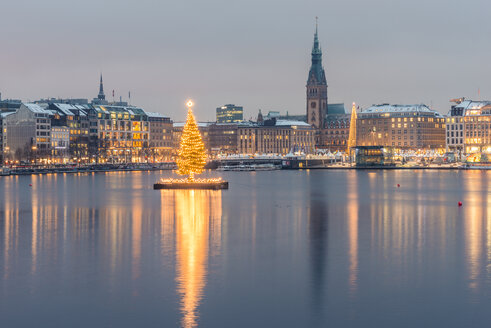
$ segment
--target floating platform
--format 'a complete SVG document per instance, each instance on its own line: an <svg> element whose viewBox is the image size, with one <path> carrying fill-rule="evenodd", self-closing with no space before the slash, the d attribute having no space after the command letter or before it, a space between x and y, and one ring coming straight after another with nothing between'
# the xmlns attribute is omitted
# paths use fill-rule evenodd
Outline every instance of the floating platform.
<svg viewBox="0 0 491 328"><path fill-rule="evenodd" d="M207 190L217 190L228 189L229 184L228 181L221 181L219 182L159 182L154 184L154 190L169 189L185 189L190 190L194 189Z"/></svg>

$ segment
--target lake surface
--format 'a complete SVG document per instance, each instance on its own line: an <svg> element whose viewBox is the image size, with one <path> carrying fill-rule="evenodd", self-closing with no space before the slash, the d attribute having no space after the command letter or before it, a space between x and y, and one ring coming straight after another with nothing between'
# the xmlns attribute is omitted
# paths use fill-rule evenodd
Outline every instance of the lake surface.
<svg viewBox="0 0 491 328"><path fill-rule="evenodd" d="M161 176L168 176L170 172L142 172L0 177L0 327L365 327L484 327L491 323L491 172L402 170L376 171L332 170L306 171L220 172L231 183L228 191L153 191L152 184Z"/></svg>

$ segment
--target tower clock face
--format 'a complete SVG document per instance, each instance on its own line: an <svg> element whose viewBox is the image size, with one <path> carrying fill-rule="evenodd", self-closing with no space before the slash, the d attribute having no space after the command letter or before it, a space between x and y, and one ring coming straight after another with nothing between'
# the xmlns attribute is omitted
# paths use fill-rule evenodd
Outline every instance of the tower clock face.
<svg viewBox="0 0 491 328"><path fill-rule="evenodd" d="M311 102L311 108L316 108L316 103L315 102Z"/></svg>

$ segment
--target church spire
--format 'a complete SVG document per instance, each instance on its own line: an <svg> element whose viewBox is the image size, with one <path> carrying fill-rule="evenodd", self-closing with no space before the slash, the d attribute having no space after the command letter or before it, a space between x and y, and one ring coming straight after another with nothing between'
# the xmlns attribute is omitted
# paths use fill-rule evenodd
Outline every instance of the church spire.
<svg viewBox="0 0 491 328"><path fill-rule="evenodd" d="M318 17L316 17L316 24L315 28L314 41L312 51L312 58L314 61L314 54L322 54L319 43L318 36Z"/></svg>
<svg viewBox="0 0 491 328"><path fill-rule="evenodd" d="M325 72L322 66L322 52L320 46L318 35L318 21L317 23L318 18L316 16L316 25L312 50L311 57L311 67L309 72L308 83L326 84Z"/></svg>
<svg viewBox="0 0 491 328"><path fill-rule="evenodd" d="M98 97L99 100L105 100L105 96L103 88L103 81L102 74L101 72L100 79L100 85Z"/></svg>

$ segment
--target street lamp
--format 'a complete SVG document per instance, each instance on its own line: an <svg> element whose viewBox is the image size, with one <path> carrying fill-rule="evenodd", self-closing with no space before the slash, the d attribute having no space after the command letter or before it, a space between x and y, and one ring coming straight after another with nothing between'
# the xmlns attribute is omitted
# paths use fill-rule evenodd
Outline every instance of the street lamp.
<svg viewBox="0 0 491 328"><path fill-rule="evenodd" d="M36 152L37 148L36 146L32 146L32 150L34 155L34 163L35 165L37 160L36 156L37 154Z"/></svg>
<svg viewBox="0 0 491 328"><path fill-rule="evenodd" d="M6 146L4 149L3 159L5 163L8 163L9 157L10 157L9 154L10 149L9 146Z"/></svg>

